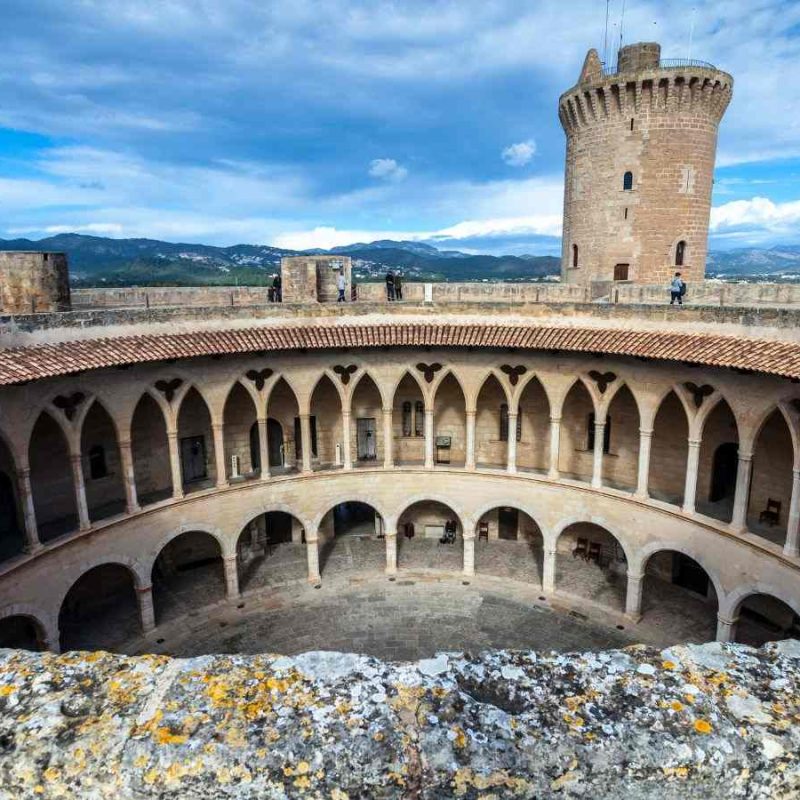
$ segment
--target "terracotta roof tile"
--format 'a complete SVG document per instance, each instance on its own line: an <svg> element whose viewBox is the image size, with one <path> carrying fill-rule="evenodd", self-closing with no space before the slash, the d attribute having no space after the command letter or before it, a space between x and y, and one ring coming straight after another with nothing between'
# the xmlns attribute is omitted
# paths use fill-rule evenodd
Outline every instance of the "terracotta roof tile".
<svg viewBox="0 0 800 800"><path fill-rule="evenodd" d="M396 346L512 347L533 350L557 350L628 355L750 370L800 379L800 343L784 342L711 334L572 327L536 324L530 325L398 323L394 324L310 325L287 325L226 330L110 337L0 350L0 386L109 366L207 355L300 349Z"/></svg>

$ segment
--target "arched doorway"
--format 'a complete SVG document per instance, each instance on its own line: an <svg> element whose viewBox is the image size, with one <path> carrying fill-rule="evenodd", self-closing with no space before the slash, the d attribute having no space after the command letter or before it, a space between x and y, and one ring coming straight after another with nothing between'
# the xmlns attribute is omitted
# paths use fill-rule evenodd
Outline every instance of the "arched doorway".
<svg viewBox="0 0 800 800"><path fill-rule="evenodd" d="M424 442L425 430L425 404L420 385L410 373L406 373L398 384L394 397L393 410L394 461L396 465L423 465L425 456Z"/></svg>
<svg viewBox="0 0 800 800"><path fill-rule="evenodd" d="M149 393L145 393L138 402L131 422L131 442L133 466L138 500L140 505L144 506L167 499L172 496L173 490L167 427L163 412L158 404Z"/></svg>
<svg viewBox="0 0 800 800"><path fill-rule="evenodd" d="M43 651L45 647L45 636L39 623L30 616L22 615L14 615L0 619L0 648L18 649L32 651Z"/></svg>
<svg viewBox="0 0 800 800"><path fill-rule="evenodd" d="M179 618L205 605L219 601L225 597L225 578L220 544L214 536L204 531L188 531L176 537L163 547L153 566L152 577L154 607L157 624Z"/></svg>
<svg viewBox="0 0 800 800"><path fill-rule="evenodd" d="M541 382L536 378L532 378L525 387L519 399L518 411L521 428L521 438L517 445L517 470L546 475L550 465L550 404Z"/></svg>
<svg viewBox="0 0 800 800"><path fill-rule="evenodd" d="M117 651L125 643L139 635L141 631L134 576L128 567L117 563L107 563L93 568L82 575L72 586L63 600L59 615L59 626L61 650L102 650Z"/></svg>
<svg viewBox="0 0 800 800"><path fill-rule="evenodd" d="M267 405L268 429L268 448L271 471L278 474L302 468L301 440L299 434L299 404L293 391L285 379L281 377L273 387Z"/></svg>
<svg viewBox="0 0 800 800"><path fill-rule="evenodd" d="M748 529L753 532L781 546L785 543L792 489L794 453L791 434L785 418L779 410L775 410L763 424L756 439L753 456L752 475L748 505Z"/></svg>
<svg viewBox="0 0 800 800"><path fill-rule="evenodd" d="M507 464L509 436L515 435L519 444L522 437L522 420L518 418L514 431L509 430L508 414L509 410L508 398L500 383L494 375L490 375L484 382L477 397L475 424L475 458L477 466L493 468L505 468Z"/></svg>
<svg viewBox="0 0 800 800"><path fill-rule="evenodd" d="M651 498L679 506L683 504L688 450L689 424L684 406L674 391L670 391L661 403L654 421L648 482L648 493Z"/></svg>
<svg viewBox="0 0 800 800"><path fill-rule="evenodd" d="M259 438L256 407L251 396L241 383L237 381L232 388L226 400L223 413L224 427L225 462L228 479L234 482L252 479L260 475Z"/></svg>
<svg viewBox="0 0 800 800"><path fill-rule="evenodd" d="M641 605L642 621L659 630L665 643L713 641L715 639L718 607L716 592L707 572L697 561L683 553L671 550L664 550L652 554L645 563Z"/></svg>
<svg viewBox="0 0 800 800"><path fill-rule="evenodd" d="M607 607L620 612L624 611L627 588L627 558L624 548L614 535L604 528L594 523L580 522L567 526L559 536L556 548L556 590L585 598L598 605Z"/></svg>
<svg viewBox="0 0 800 800"><path fill-rule="evenodd" d="M484 513L478 521L475 532L476 543L475 554L475 568L477 573L518 580L541 586L543 565L543 538L541 530L533 518L516 507L510 506L500 506Z"/></svg>
<svg viewBox="0 0 800 800"><path fill-rule="evenodd" d="M366 572L383 571L385 564L384 522L380 514L372 505L359 501L345 501L331 508L322 518L318 530L320 569L323 576L350 571Z"/></svg>
<svg viewBox="0 0 800 800"><path fill-rule="evenodd" d="M735 629L735 642L760 647L768 642L791 638L800 639L800 618L793 608L783 601L771 595L762 593L750 595L741 602L736 615L738 619Z"/></svg>
<svg viewBox="0 0 800 800"><path fill-rule="evenodd" d="M48 413L43 412L37 421L32 433L29 448L30 478L40 541L47 542L78 528L77 506L68 445L62 429Z"/></svg>
<svg viewBox="0 0 800 800"><path fill-rule="evenodd" d="M106 410L99 402L95 401L84 419L81 434L81 449L87 504L90 519L94 521L124 513L126 509L126 502L123 475L115 425Z"/></svg>
<svg viewBox="0 0 800 800"><path fill-rule="evenodd" d="M558 467L562 477L588 482L593 478L594 404L588 390L582 381L578 380L571 388L563 402Z"/></svg>
<svg viewBox="0 0 800 800"><path fill-rule="evenodd" d="M192 387L183 398L178 416L178 430L180 458L183 487L186 493L208 488L214 485L217 479L217 472L211 416L205 401L196 388Z"/></svg>
<svg viewBox="0 0 800 800"><path fill-rule="evenodd" d="M637 404L628 386L624 385L619 389L610 403L606 417L606 432L608 440L608 447L603 459L603 485L626 491L634 491L637 487L639 451L639 439L640 417Z"/></svg>
<svg viewBox="0 0 800 800"><path fill-rule="evenodd" d="M466 451L466 400L460 384L453 373L449 373L442 381L437 388L434 403L434 464L453 466L464 466Z"/></svg>
<svg viewBox="0 0 800 800"><path fill-rule="evenodd" d="M460 517L451 506L437 500L420 500L407 507L398 518L397 532L398 568L405 570L429 570L459 572L463 569L463 527Z"/></svg>
<svg viewBox="0 0 800 800"><path fill-rule="evenodd" d="M307 576L307 561L305 543L305 532L302 524L295 516L283 511L271 511L255 517L242 530L237 541L237 562L240 591L266 586L282 584L293 581L304 581Z"/></svg>
<svg viewBox="0 0 800 800"><path fill-rule="evenodd" d="M727 402L721 399L710 413L703 428L698 477L697 508L699 512L725 522L731 522L734 501L738 466L738 430L735 418Z"/></svg>
<svg viewBox="0 0 800 800"><path fill-rule="evenodd" d="M24 551L25 542L22 511L19 505L16 483L16 471L12 455L5 443L0 438L0 560L6 560Z"/></svg>

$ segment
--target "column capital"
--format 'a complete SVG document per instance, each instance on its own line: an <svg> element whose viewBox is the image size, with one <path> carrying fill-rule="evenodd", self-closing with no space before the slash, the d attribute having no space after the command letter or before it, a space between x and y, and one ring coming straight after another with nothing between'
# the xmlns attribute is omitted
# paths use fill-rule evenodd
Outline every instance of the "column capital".
<svg viewBox="0 0 800 800"><path fill-rule="evenodd" d="M462 538L465 542L470 541L475 541L476 537L474 531L473 532L469 534L465 532L463 533Z"/></svg>
<svg viewBox="0 0 800 800"><path fill-rule="evenodd" d="M753 452L743 452L745 453L740 452L738 456L739 462L748 463L752 461L753 457Z"/></svg>
<svg viewBox="0 0 800 800"><path fill-rule="evenodd" d="M718 612L717 617L718 622L724 625L732 626L738 623L739 617L737 616L730 618L724 616Z"/></svg>
<svg viewBox="0 0 800 800"><path fill-rule="evenodd" d="M606 423L606 419L604 417L602 420L598 419L595 419L594 425L596 429L600 429L605 428Z"/></svg>
<svg viewBox="0 0 800 800"><path fill-rule="evenodd" d="M694 448L698 448L702 445L702 441L701 439L697 439L689 438L687 441L688 446Z"/></svg>
<svg viewBox="0 0 800 800"><path fill-rule="evenodd" d="M342 416L351 416L352 412L350 408L348 408L342 407L342 411L341 412ZM310 415L305 415L310 417L312 415L308 414Z"/></svg>
<svg viewBox="0 0 800 800"><path fill-rule="evenodd" d="M654 430L650 429L640 428L639 433L641 438L651 438L654 434Z"/></svg>
<svg viewBox="0 0 800 800"><path fill-rule="evenodd" d="M385 415L391 415L394 413L394 409L391 407L388 408L384 407L382 409L382 413Z"/></svg>
<svg viewBox="0 0 800 800"><path fill-rule="evenodd" d="M30 478L30 467L17 467L15 471L18 479L28 481ZM796 474L800 475L800 471Z"/></svg>
<svg viewBox="0 0 800 800"><path fill-rule="evenodd" d="M82 452L71 452L69 458L70 456L70 461L74 464L80 464L82 461Z"/></svg>
<svg viewBox="0 0 800 800"><path fill-rule="evenodd" d="M151 593L153 588L152 584L145 586L140 586L136 587L136 592L139 594L144 594Z"/></svg>
<svg viewBox="0 0 800 800"><path fill-rule="evenodd" d="M796 467L792 469L793 477L796 480L800 480L800 467Z"/></svg>
<svg viewBox="0 0 800 800"><path fill-rule="evenodd" d="M121 438L118 442L118 446L122 449L130 449L132 446L132 440L129 438Z"/></svg>
<svg viewBox="0 0 800 800"><path fill-rule="evenodd" d="M223 561L227 562L228 563L236 562L238 557L236 554L231 555L223 556Z"/></svg>
<svg viewBox="0 0 800 800"><path fill-rule="evenodd" d="M640 582L645 578L645 573L634 573L629 570L627 573L627 580L630 582Z"/></svg>
<svg viewBox="0 0 800 800"><path fill-rule="evenodd" d="M398 534L397 529L392 529L394 530L385 530L384 533L384 537L387 538L396 538Z"/></svg>
<svg viewBox="0 0 800 800"><path fill-rule="evenodd" d="M222 430L226 427L224 421L213 421L212 424L212 429L216 431Z"/></svg>
<svg viewBox="0 0 800 800"><path fill-rule="evenodd" d="M306 537L306 545L318 545L319 540L318 537L311 538L307 536Z"/></svg>
<svg viewBox="0 0 800 800"><path fill-rule="evenodd" d="M476 416L477 412L477 408L470 408L465 411L467 417L472 417Z"/></svg>
<svg viewBox="0 0 800 800"><path fill-rule="evenodd" d="M554 424L560 424L562 420L562 416L550 416L550 421L551 425Z"/></svg>

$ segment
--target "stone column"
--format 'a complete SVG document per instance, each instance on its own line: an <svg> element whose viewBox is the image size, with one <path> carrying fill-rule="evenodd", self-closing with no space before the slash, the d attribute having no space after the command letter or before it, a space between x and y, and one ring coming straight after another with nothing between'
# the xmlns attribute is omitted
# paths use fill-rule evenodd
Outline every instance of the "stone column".
<svg viewBox="0 0 800 800"><path fill-rule="evenodd" d="M121 440L119 443L121 466L126 499L126 510L129 515L141 510L138 501L131 445L131 440Z"/></svg>
<svg viewBox="0 0 800 800"><path fill-rule="evenodd" d="M793 469L793 474L792 491L787 524L787 533L784 548L784 552L787 556L794 557L798 557L800 546L800 469Z"/></svg>
<svg viewBox="0 0 800 800"><path fill-rule="evenodd" d="M352 452L351 421L351 412L343 410L342 413L343 452L343 466L345 470L352 469L353 465Z"/></svg>
<svg viewBox="0 0 800 800"><path fill-rule="evenodd" d="M550 461L548 475L551 479L559 479L559 466L560 435L561 417L551 417L550 422Z"/></svg>
<svg viewBox="0 0 800 800"><path fill-rule="evenodd" d="M434 413L433 409L425 409L425 469L434 469Z"/></svg>
<svg viewBox="0 0 800 800"><path fill-rule="evenodd" d="M82 458L80 453L73 453L70 457L77 509L79 521L79 528L81 531L88 530L91 524L89 518L84 476L82 462Z"/></svg>
<svg viewBox="0 0 800 800"><path fill-rule="evenodd" d="M474 534L471 536L463 538L463 574L466 576L473 576L475 573L475 537Z"/></svg>
<svg viewBox="0 0 800 800"><path fill-rule="evenodd" d="M738 618L729 619L724 617L718 613L717 618L717 622L716 641L721 642L731 642L735 640L736 626L738 622Z"/></svg>
<svg viewBox="0 0 800 800"><path fill-rule="evenodd" d="M394 468L393 449L393 408L384 408L382 412L383 414L383 433L384 455L384 468L389 469Z"/></svg>
<svg viewBox="0 0 800 800"><path fill-rule="evenodd" d="M635 622L638 622L641 618L642 595L643 589L644 575L633 573L629 570L627 576L627 585L625 609L625 615Z"/></svg>
<svg viewBox="0 0 800 800"><path fill-rule="evenodd" d="M300 421L301 442L302 470L303 473L312 473L312 446L311 437L310 416L307 412L299 415Z"/></svg>
<svg viewBox="0 0 800 800"><path fill-rule="evenodd" d="M647 499L649 495L648 488L649 474L651 455L651 449L653 433L653 429L640 429L639 455L638 466L638 472L636 496L641 499Z"/></svg>
<svg viewBox="0 0 800 800"><path fill-rule="evenodd" d="M595 429L593 460L593 471L591 485L596 488L600 488L602 485L603 463L605 430L606 425L605 420L600 421L595 421Z"/></svg>
<svg viewBox="0 0 800 800"><path fill-rule="evenodd" d="M319 568L319 558L318 539L307 539L306 543L308 572L308 581L311 583L319 583L321 579Z"/></svg>
<svg viewBox="0 0 800 800"><path fill-rule="evenodd" d="M182 472L181 466L179 445L178 432L174 430L168 432L168 441L172 480L173 488L173 499L177 500L184 497Z"/></svg>
<svg viewBox="0 0 800 800"><path fill-rule="evenodd" d="M739 453L735 495L731 526L736 531L742 532L747 530L747 514L749 502L751 470L752 466L752 453Z"/></svg>
<svg viewBox="0 0 800 800"><path fill-rule="evenodd" d="M259 456L261 465L260 470L260 476L262 480L268 480L270 476L268 440L268 427L267 418L260 418L257 420L259 436Z"/></svg>
<svg viewBox="0 0 800 800"><path fill-rule="evenodd" d="M156 626L152 593L152 585L137 588L137 599L141 628L143 633L146 634L154 630Z"/></svg>
<svg viewBox="0 0 800 800"><path fill-rule="evenodd" d="M240 594L239 586L238 565L238 560L236 555L224 557L223 561L225 581L226 585L226 598L230 600L238 598Z"/></svg>
<svg viewBox="0 0 800 800"><path fill-rule="evenodd" d="M24 520L25 552L34 553L42 547L38 534L38 528L30 478L30 470L27 465L17 470L17 476L18 488Z"/></svg>
<svg viewBox="0 0 800 800"><path fill-rule="evenodd" d="M700 440L688 439L688 450L683 509L684 513L691 514L695 513L695 506L701 444Z"/></svg>
<svg viewBox="0 0 800 800"><path fill-rule="evenodd" d="M389 575L393 575L397 573L397 533L396 529L388 530L385 531L386 560L385 574Z"/></svg>
<svg viewBox="0 0 800 800"><path fill-rule="evenodd" d="M471 471L475 470L476 466L475 440L476 430L476 409L470 409L466 411L466 444L465 469Z"/></svg>
<svg viewBox="0 0 800 800"><path fill-rule="evenodd" d="M212 423L214 445L216 472L216 484L217 488L223 488L228 485L227 468L225 454L224 429L224 423Z"/></svg>
<svg viewBox="0 0 800 800"><path fill-rule="evenodd" d="M516 473L517 469L516 461L517 449L517 428L518 412L509 412L508 417L507 463L507 471L510 473Z"/></svg>
<svg viewBox="0 0 800 800"><path fill-rule="evenodd" d="M556 586L557 551L555 546L549 549L546 545L543 555L543 573L542 580L543 590L547 593L551 594L555 592Z"/></svg>

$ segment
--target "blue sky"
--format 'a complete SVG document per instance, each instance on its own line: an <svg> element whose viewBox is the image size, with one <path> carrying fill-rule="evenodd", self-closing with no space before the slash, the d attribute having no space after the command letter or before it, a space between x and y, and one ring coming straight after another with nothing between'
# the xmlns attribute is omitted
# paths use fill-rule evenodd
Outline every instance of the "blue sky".
<svg viewBox="0 0 800 800"><path fill-rule="evenodd" d="M556 114L557 96L575 82L588 47L602 47L606 0L406 0L402 2L311 0L3 0L0 33L0 237L41 237L64 231L220 244L263 243L300 248L392 237L428 239L443 247L495 253L556 252L560 235L564 138ZM712 219L712 248L800 243L800 1L718 0L712 2L627 0L624 41L660 40L664 57L686 57L694 7L692 56L712 62L735 75L734 98L721 130ZM618 40L621 0L611 0L611 36Z"/></svg>

